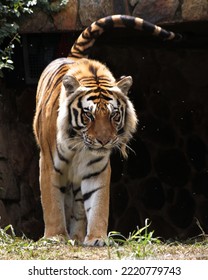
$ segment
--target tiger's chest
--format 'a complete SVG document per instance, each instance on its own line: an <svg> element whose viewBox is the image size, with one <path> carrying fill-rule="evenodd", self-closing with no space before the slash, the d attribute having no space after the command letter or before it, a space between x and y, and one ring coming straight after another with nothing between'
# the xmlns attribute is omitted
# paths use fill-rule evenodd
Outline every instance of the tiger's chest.
<svg viewBox="0 0 208 280"><path fill-rule="evenodd" d="M74 151L68 149L64 149L64 147L61 147L62 152L64 155L64 161L60 154L56 153L55 160L56 167L61 170L62 175L67 181L76 185L80 185L82 181L98 176L106 166L108 163L110 155L109 151L102 153L97 152L86 149L84 147L80 150Z"/></svg>

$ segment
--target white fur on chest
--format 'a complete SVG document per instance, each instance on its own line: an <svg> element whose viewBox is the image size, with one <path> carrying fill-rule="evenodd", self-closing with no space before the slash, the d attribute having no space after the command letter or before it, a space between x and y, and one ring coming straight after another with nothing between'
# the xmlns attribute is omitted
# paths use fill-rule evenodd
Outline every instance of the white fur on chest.
<svg viewBox="0 0 208 280"><path fill-rule="evenodd" d="M81 150L73 151L70 150L65 148L61 144L61 148L62 152L64 151L63 155L67 160L69 162L61 161L57 153L55 157L55 162L56 168L60 169L67 181L74 184L75 185L80 185L82 180L82 179L91 174L94 174L98 172L103 169L106 165L109 159L110 153L109 151L106 151L106 153L98 153L94 151L91 151L83 147Z"/></svg>

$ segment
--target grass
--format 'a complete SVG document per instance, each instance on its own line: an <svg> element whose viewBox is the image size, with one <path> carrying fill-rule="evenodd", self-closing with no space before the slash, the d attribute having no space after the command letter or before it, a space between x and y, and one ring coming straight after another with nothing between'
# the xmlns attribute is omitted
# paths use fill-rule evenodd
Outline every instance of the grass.
<svg viewBox="0 0 208 280"><path fill-rule="evenodd" d="M178 242L168 243L162 243L159 238L153 237L153 232L148 232L148 224L144 228L138 229L131 233L127 239L118 232L110 232L106 242L106 246L101 248L97 247L88 247L76 246L72 241L62 242L56 240L42 239L36 242L25 237L26 236L18 237L16 236L11 225L3 229L0 228L0 260L37 260L65 260L69 259L76 260L84 260L88 259L95 260L101 259L102 260L107 260L111 259L115 260L124 259L150 259L181 260L185 259L188 260L208 260L208 240L206 235L200 236L201 241L193 240L183 243Z"/></svg>

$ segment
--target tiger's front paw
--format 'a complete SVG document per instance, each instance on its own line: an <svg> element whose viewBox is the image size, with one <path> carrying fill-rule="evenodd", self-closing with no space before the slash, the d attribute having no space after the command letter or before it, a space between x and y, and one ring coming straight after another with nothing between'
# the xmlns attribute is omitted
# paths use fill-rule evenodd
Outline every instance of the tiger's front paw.
<svg viewBox="0 0 208 280"><path fill-rule="evenodd" d="M41 239L43 240L47 240L52 242L63 243L67 242L67 241L72 239L70 238L69 235L58 234L56 235L50 236L46 236L46 235Z"/></svg>
<svg viewBox="0 0 208 280"><path fill-rule="evenodd" d="M93 246L102 247L106 245L105 238L99 237L94 237L88 238L90 237L86 236L83 244L85 246Z"/></svg>

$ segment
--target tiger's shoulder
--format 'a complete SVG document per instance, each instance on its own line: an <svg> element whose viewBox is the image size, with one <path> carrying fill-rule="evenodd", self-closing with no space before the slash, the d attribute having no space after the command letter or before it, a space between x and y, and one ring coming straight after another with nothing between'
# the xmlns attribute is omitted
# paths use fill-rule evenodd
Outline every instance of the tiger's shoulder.
<svg viewBox="0 0 208 280"><path fill-rule="evenodd" d="M37 89L36 102L36 111L33 126L37 142L39 143L39 138L41 137L38 131L43 131L42 126L54 126L53 131L57 130L55 126L60 104L64 102L66 98L65 92L64 81L64 77L66 81L68 76L74 77L82 87L83 89L89 87L93 90L99 87L107 88L115 86L115 79L110 70L105 65L98 61L86 58L79 59L67 57L68 58L59 58L53 61L45 68L40 77ZM53 122L51 121L53 118Z"/></svg>

